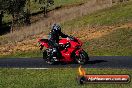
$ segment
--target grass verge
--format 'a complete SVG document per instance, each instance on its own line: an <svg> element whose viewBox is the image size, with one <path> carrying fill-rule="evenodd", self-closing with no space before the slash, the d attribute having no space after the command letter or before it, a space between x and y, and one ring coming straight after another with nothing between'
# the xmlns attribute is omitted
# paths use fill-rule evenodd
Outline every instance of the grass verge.
<svg viewBox="0 0 132 88"><path fill-rule="evenodd" d="M41 51L39 50L36 50L32 51L20 52L12 53L14 54L4 55L0 56L0 58L10 58L8 57L13 58L29 58L42 57L43 55ZM38 46L38 48L39 48L39 47Z"/></svg>
<svg viewBox="0 0 132 88"><path fill-rule="evenodd" d="M10 69L6 68L8 69L0 69L0 76L1 74L0 81L0 87L3 88L118 88L130 88L132 87L132 83L131 82L127 84L89 84L81 85L77 84L77 82L76 78L78 75L78 70L74 68L66 68L64 69L60 68L56 69L40 70L35 70L19 69ZM86 68L87 74L128 74L132 76L132 70L120 69L96 69Z"/></svg>

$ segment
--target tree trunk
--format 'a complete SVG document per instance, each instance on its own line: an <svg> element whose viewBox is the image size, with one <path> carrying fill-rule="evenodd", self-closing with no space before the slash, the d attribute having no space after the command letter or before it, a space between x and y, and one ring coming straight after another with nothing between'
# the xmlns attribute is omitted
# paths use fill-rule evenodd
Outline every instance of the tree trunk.
<svg viewBox="0 0 132 88"><path fill-rule="evenodd" d="M30 25L31 24L30 15L31 14L30 11L30 0L27 0L27 10L25 16L26 25Z"/></svg>
<svg viewBox="0 0 132 88"><path fill-rule="evenodd" d="M14 12L12 15L12 21L11 28L11 32L12 34L14 30L14 26L15 22L14 24L15 18Z"/></svg>
<svg viewBox="0 0 132 88"><path fill-rule="evenodd" d="M43 13L44 13L44 17L48 16L47 15L47 8L48 7L44 6Z"/></svg>
<svg viewBox="0 0 132 88"><path fill-rule="evenodd" d="M0 16L0 27L2 27L2 23L4 15L3 16L3 11L1 11Z"/></svg>

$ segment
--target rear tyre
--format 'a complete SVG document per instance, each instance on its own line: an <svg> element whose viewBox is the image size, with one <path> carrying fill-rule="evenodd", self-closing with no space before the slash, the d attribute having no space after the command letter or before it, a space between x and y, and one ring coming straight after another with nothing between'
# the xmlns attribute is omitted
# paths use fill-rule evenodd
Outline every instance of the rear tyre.
<svg viewBox="0 0 132 88"><path fill-rule="evenodd" d="M79 52L79 56L76 56L76 61L78 64L82 64L82 65L87 63L89 59L88 54L83 50Z"/></svg>

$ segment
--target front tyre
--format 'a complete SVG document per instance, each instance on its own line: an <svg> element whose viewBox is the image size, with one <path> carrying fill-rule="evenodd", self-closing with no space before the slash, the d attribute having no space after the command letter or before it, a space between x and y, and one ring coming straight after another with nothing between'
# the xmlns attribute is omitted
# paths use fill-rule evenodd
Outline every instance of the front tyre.
<svg viewBox="0 0 132 88"><path fill-rule="evenodd" d="M47 63L51 65L55 64L55 62L52 58L51 60L51 54L47 51L49 50L44 50L43 54L43 58L46 62Z"/></svg>
<svg viewBox="0 0 132 88"><path fill-rule="evenodd" d="M88 62L89 58L87 53L83 50L79 52L79 56L76 56L76 62L79 64L86 64Z"/></svg>

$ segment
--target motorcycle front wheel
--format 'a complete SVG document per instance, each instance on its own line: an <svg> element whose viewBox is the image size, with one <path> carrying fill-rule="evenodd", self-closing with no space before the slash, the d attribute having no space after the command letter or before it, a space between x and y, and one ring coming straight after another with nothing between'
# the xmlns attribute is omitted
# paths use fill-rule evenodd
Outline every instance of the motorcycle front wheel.
<svg viewBox="0 0 132 88"><path fill-rule="evenodd" d="M79 56L76 56L75 59L78 64L82 64L82 65L87 63L89 59L88 55L83 49L81 52L80 50Z"/></svg>

